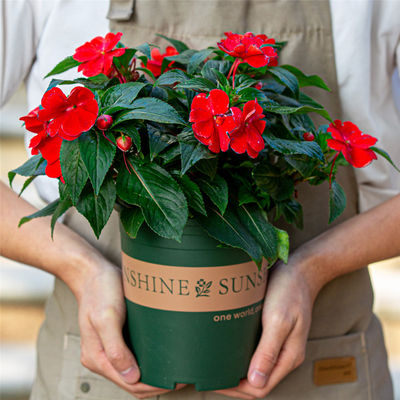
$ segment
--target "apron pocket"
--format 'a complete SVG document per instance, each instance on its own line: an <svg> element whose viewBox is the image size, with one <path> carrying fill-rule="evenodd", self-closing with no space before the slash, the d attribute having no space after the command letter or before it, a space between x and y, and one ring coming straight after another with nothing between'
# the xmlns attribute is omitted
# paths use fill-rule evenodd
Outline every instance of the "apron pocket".
<svg viewBox="0 0 400 400"><path fill-rule="evenodd" d="M80 361L80 337L69 333L64 336L64 347L61 374L58 390L58 395L57 400L109 400L113 399L124 400L132 400L136 398L121 389L113 383L83 367Z"/></svg>
<svg viewBox="0 0 400 400"><path fill-rule="evenodd" d="M111 20L120 21L128 21L132 18L135 2L135 0L114 0L110 1L109 12L108 10L107 18Z"/></svg>
<svg viewBox="0 0 400 400"><path fill-rule="evenodd" d="M290 374L267 396L267 400L349 400L372 400L371 386L365 337L364 333L355 333L337 337L309 340L307 344L305 362Z"/></svg>

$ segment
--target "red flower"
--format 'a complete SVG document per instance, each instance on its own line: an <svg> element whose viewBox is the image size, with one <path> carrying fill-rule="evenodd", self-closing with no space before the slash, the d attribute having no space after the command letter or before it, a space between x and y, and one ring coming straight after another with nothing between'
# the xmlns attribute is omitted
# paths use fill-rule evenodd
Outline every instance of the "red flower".
<svg viewBox="0 0 400 400"><path fill-rule="evenodd" d="M125 48L114 49L122 36L120 32L116 34L108 33L104 38L99 36L77 48L73 57L76 61L81 62L78 68L78 72L82 71L83 75L87 77L91 77L102 73L108 76L112 71L113 58L121 56L125 53Z"/></svg>
<svg viewBox="0 0 400 400"><path fill-rule="evenodd" d="M225 32L227 38L222 40L217 44L219 48L231 56L240 59L244 62L255 68L263 67L268 65L275 66L277 65L277 53L275 49L269 45L275 44L275 40L273 38L269 38L265 35L255 35L249 31L245 35L235 34L231 32Z"/></svg>
<svg viewBox="0 0 400 400"><path fill-rule="evenodd" d="M208 146L209 150L215 153L228 150L230 140L228 134L231 130L235 128L235 124L232 116L227 114L229 110L229 97L223 90L215 89L210 91L208 96L204 93L196 95L192 102L189 121L194 123L193 126L194 135L200 142Z"/></svg>
<svg viewBox="0 0 400 400"><path fill-rule="evenodd" d="M369 164L373 160L378 158L372 149L369 148L377 142L377 139L367 134L363 134L359 128L356 125L349 121L343 122L343 124L340 120L336 120L329 125L328 132L332 134L332 139L328 139L327 143L329 147L342 153L346 160L352 165L357 168L363 167Z"/></svg>
<svg viewBox="0 0 400 400"><path fill-rule="evenodd" d="M251 100L245 104L242 111L236 107L231 108L233 114L236 127L231 133L231 140L230 147L237 153L242 154L247 151L247 153L251 158L255 158L258 156L259 152L263 150L265 146L262 134L266 126L266 122L262 120L265 117L262 112L262 107L258 104L257 100Z"/></svg>
<svg viewBox="0 0 400 400"><path fill-rule="evenodd" d="M20 120L24 121L26 130L37 134L30 140L29 148L32 148L31 152L32 156L38 154L38 147L42 141L47 137L47 122L40 121L38 117L39 115L39 106L29 112L28 115L21 117Z"/></svg>
<svg viewBox="0 0 400 400"><path fill-rule="evenodd" d="M75 87L67 98L63 92L59 88L55 87L47 91L44 95L41 102L43 109L39 111L39 119L43 121L50 121L47 127L47 133L52 137L57 135L63 139L68 140L74 140L84 132L88 131L95 123L98 113L98 104L94 97L94 95L89 89L82 87Z"/></svg>
<svg viewBox="0 0 400 400"><path fill-rule="evenodd" d="M177 50L173 47L172 46L168 46L165 53L161 54L159 49L154 47L151 51L151 57L152 58L147 61L147 65L142 64L142 66L144 66L152 72L156 78L161 75L161 71L162 63L165 57L179 54ZM170 68L174 63L174 61L170 62L165 70L166 71L172 68Z"/></svg>
<svg viewBox="0 0 400 400"><path fill-rule="evenodd" d="M37 148L40 152L43 158L47 161L47 165L45 170L46 176L53 178L59 178L64 183L65 183L62 175L60 161L60 151L63 139L55 135L55 137L47 137L43 140L41 142Z"/></svg>

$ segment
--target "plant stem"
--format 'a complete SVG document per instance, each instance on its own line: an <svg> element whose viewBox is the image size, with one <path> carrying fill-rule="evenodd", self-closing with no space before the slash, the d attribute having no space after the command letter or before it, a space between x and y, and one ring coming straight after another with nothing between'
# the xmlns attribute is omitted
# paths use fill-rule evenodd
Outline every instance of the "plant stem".
<svg viewBox="0 0 400 400"><path fill-rule="evenodd" d="M236 71L238 67L241 63L242 62L238 59L236 60L237 62L233 71L232 80L233 81L232 83L232 87L234 90L235 86L235 79Z"/></svg>
<svg viewBox="0 0 400 400"><path fill-rule="evenodd" d="M127 162L125 152L123 152L123 157L126 168L128 171L130 175L131 173L131 172L127 164ZM131 164L128 159L129 164L132 165ZM133 170L133 167L131 166L132 168Z"/></svg>
<svg viewBox="0 0 400 400"><path fill-rule="evenodd" d="M113 67L118 76L119 81L121 82L119 83L126 83L126 79L125 78L121 73L113 61Z"/></svg>
<svg viewBox="0 0 400 400"><path fill-rule="evenodd" d="M105 135L105 131L103 130L101 131L105 139L106 139L114 146L116 145Z"/></svg>
<svg viewBox="0 0 400 400"><path fill-rule="evenodd" d="M329 189L331 189L332 177L333 169L336 161L340 153L341 152L337 152L335 156L332 161L332 164L329 176Z"/></svg>

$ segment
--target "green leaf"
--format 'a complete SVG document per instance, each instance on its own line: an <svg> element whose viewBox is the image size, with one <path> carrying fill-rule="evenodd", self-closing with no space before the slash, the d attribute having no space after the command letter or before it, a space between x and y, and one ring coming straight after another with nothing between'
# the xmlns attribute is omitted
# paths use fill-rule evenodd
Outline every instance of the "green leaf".
<svg viewBox="0 0 400 400"><path fill-rule="evenodd" d="M225 60L219 61L221 60L210 60L205 63L205 64L202 69L201 73L203 77L215 83L217 82L217 77L215 73L215 70L217 70L221 73L226 76L228 74L231 64L229 61Z"/></svg>
<svg viewBox="0 0 400 400"><path fill-rule="evenodd" d="M199 179L196 181L201 189L218 208L221 213L224 214L228 204L228 186L226 180L219 175L216 175L213 180Z"/></svg>
<svg viewBox="0 0 400 400"><path fill-rule="evenodd" d="M205 78L197 77L199 78L192 78L180 83L176 88L187 89L202 91L207 91L207 92L217 88L217 86L211 81Z"/></svg>
<svg viewBox="0 0 400 400"><path fill-rule="evenodd" d="M185 130L177 136L179 142L181 154L181 175L183 175L195 164L200 160L205 159L214 158L215 156L201 143L195 138L191 128Z"/></svg>
<svg viewBox="0 0 400 400"><path fill-rule="evenodd" d="M344 191L340 185L335 181L333 181L330 189L329 196L330 200L329 202L330 208L329 223L333 222L336 218L340 216L344 210L346 206L346 196Z"/></svg>
<svg viewBox="0 0 400 400"><path fill-rule="evenodd" d="M192 56L197 52L196 50L188 49L184 51L179 53L179 54L171 56L167 56L166 55L165 60L169 61L173 61L184 65L189 63Z"/></svg>
<svg viewBox="0 0 400 400"><path fill-rule="evenodd" d="M41 155L35 155L30 158L21 166L9 172L8 173L9 183L11 187L14 179L17 174L23 176L36 176L45 174L45 168L47 164Z"/></svg>
<svg viewBox="0 0 400 400"><path fill-rule="evenodd" d="M100 134L93 131L89 131L81 135L77 140L78 140L81 156L89 175L90 180L94 189L95 194L98 195L104 179L112 164L116 151L116 147L114 146Z"/></svg>
<svg viewBox="0 0 400 400"><path fill-rule="evenodd" d="M208 49L204 49L199 51L192 55L190 59L187 67L187 71L189 74L193 74L203 61L213 53L215 49L209 48Z"/></svg>
<svg viewBox="0 0 400 400"><path fill-rule="evenodd" d="M57 199L42 209L30 215L23 217L19 222L18 227L22 226L25 223L35 218L42 217L44 217L52 215L55 211L61 199Z"/></svg>
<svg viewBox="0 0 400 400"><path fill-rule="evenodd" d="M70 57L67 57L55 66L45 77L46 78L53 75L59 74L75 67L79 65L81 63L75 60L74 60L72 56L68 56Z"/></svg>
<svg viewBox="0 0 400 400"><path fill-rule="evenodd" d="M259 188L264 192L270 195L274 200L278 201L282 201L287 199L291 197L294 191L294 184L292 178L286 176L281 174L279 170L276 170L269 165L269 163L262 163L257 166L253 172L253 176L256 183Z"/></svg>
<svg viewBox="0 0 400 400"><path fill-rule="evenodd" d="M162 132L158 129L155 128L150 125L147 125L147 129L149 138L149 142L150 160L153 161L156 156L165 149L172 144L176 142L176 137Z"/></svg>
<svg viewBox="0 0 400 400"><path fill-rule="evenodd" d="M301 204L295 200L289 200L285 201L279 202L276 205L276 217L278 218L282 215L289 224L295 224L297 228L302 229L303 227L303 213Z"/></svg>
<svg viewBox="0 0 400 400"><path fill-rule="evenodd" d="M97 195L91 186L92 185L87 184L82 193L76 206L77 210L88 220L97 238L99 238L101 232L109 219L115 203L116 197L116 187L111 174L108 174L104 180Z"/></svg>
<svg viewBox="0 0 400 400"><path fill-rule="evenodd" d="M122 122L130 120L145 120L169 124L176 124L185 125L186 123L172 106L161 100L149 97L136 99L132 104L135 108L129 111L120 114L115 118L113 126L120 124Z"/></svg>
<svg viewBox="0 0 400 400"><path fill-rule="evenodd" d="M400 172L400 169L395 165L390 156L387 152L382 149L379 148L374 146L370 148L379 155L383 157L399 172Z"/></svg>
<svg viewBox="0 0 400 400"><path fill-rule="evenodd" d="M297 77L292 73L288 71L288 70L281 67L271 67L267 70L276 78L277 78L278 82L283 84L284 85L289 88L289 89L295 96L297 99L299 96L299 83Z"/></svg>
<svg viewBox="0 0 400 400"><path fill-rule="evenodd" d="M213 180L216 175L218 166L218 158L214 157L212 158L199 160L196 164L195 169L196 169L203 174L207 176L212 180Z"/></svg>
<svg viewBox="0 0 400 400"><path fill-rule="evenodd" d="M171 38L168 37L161 34L155 34L158 36L163 38L172 44L179 53L185 52L183 51L188 50L188 46L184 43L178 40Z"/></svg>
<svg viewBox="0 0 400 400"><path fill-rule="evenodd" d="M273 113L282 114L304 114L312 112L316 112L318 114L322 116L329 121L333 121L332 120L328 112L324 109L317 108L307 105L303 105L298 107L294 107L277 105L269 105L265 103L261 106L263 106L264 111Z"/></svg>
<svg viewBox="0 0 400 400"><path fill-rule="evenodd" d="M100 74L93 77L87 78L79 78L72 80L68 80L52 79L46 91L56 86L61 85L72 85L81 84L86 87L90 89L99 90L103 90L109 86L114 84L118 82L118 80L115 81L116 78L110 80L105 74Z"/></svg>
<svg viewBox="0 0 400 400"><path fill-rule="evenodd" d="M207 215L203 197L200 190L198 185L188 178L187 174L183 176L177 176L176 178L180 185L187 200L189 206L195 211L203 215Z"/></svg>
<svg viewBox="0 0 400 400"><path fill-rule="evenodd" d="M260 102L264 102L268 100L264 92L252 87L247 87L237 92L240 96L240 100L241 102L245 102L250 101L256 99Z"/></svg>
<svg viewBox="0 0 400 400"><path fill-rule="evenodd" d="M301 155L305 155L322 162L326 161L324 155L320 147L316 142L289 140L277 138L271 135L264 135L265 139L268 145L272 147L276 151L283 154L294 155L292 154Z"/></svg>
<svg viewBox="0 0 400 400"><path fill-rule="evenodd" d="M52 216L51 221L51 236L53 240L53 235L55 226L58 219L59 218L72 206L72 203L70 197L66 197L66 198L60 200Z"/></svg>
<svg viewBox="0 0 400 400"><path fill-rule="evenodd" d="M149 44L148 43L144 43L140 45L135 47L138 51L145 55L148 59L151 59L151 49Z"/></svg>
<svg viewBox="0 0 400 400"><path fill-rule="evenodd" d="M144 217L140 207L132 207L128 208L123 206L120 213L120 219L123 227L128 236L132 238L136 238L138 232L144 221Z"/></svg>
<svg viewBox="0 0 400 400"><path fill-rule="evenodd" d="M280 67L287 70L297 77L299 83L300 89L301 87L314 86L328 91L332 91L331 90L326 84L323 80L323 79L316 75L311 75L307 76L301 71L295 67L290 65L283 65Z"/></svg>
<svg viewBox="0 0 400 400"><path fill-rule="evenodd" d="M131 138L138 151L141 151L141 138L137 128L134 126L132 122L128 122L126 123L122 123L118 125L115 129L115 133L116 132L119 134L121 132Z"/></svg>
<svg viewBox="0 0 400 400"><path fill-rule="evenodd" d="M155 164L141 164L131 157L130 159L133 169L130 173L124 169L119 174L117 180L117 191L118 195L121 199L129 204L140 206L142 210L146 223L159 235L163 237L180 241L181 236L188 217L188 211L185 197L181 189L172 177L162 168Z"/></svg>
<svg viewBox="0 0 400 400"><path fill-rule="evenodd" d="M61 147L60 155L60 159L62 174L69 194L74 205L78 202L79 197L88 179L88 172L81 156L80 148L78 140L70 141L64 140Z"/></svg>
<svg viewBox="0 0 400 400"><path fill-rule="evenodd" d="M221 242L233 247L244 250L256 263L259 268L262 262L262 251L259 244L242 224L238 218L233 212L229 210L223 215L215 209L210 209L207 217L197 214L196 219L209 235Z"/></svg>
<svg viewBox="0 0 400 400"><path fill-rule="evenodd" d="M111 107L120 105L121 106L129 105L135 100L139 93L147 84L140 82L129 82L127 83L121 84L113 86L107 90L104 94L102 98L102 103L103 107Z"/></svg>
<svg viewBox="0 0 400 400"><path fill-rule="evenodd" d="M274 228L276 232L278 239L278 241L277 258L282 260L283 262L287 264L289 255L289 236L287 232L283 230L276 228Z"/></svg>
<svg viewBox="0 0 400 400"><path fill-rule="evenodd" d="M36 177L37 176L32 176L25 180L25 181L18 195L19 196L23 195L22 194L26 189L33 181Z"/></svg>
<svg viewBox="0 0 400 400"><path fill-rule="evenodd" d="M295 156L285 156L284 158L286 162L296 170L304 177L309 177L316 165L316 164L305 158L301 159Z"/></svg>
<svg viewBox="0 0 400 400"><path fill-rule="evenodd" d="M270 262L275 261L278 250L278 239L276 231L272 224L269 223L266 213L257 205L252 204L250 205L243 205L237 208L237 213L241 222L256 240L260 245L264 257Z"/></svg>
<svg viewBox="0 0 400 400"><path fill-rule="evenodd" d="M190 78L188 76L184 71L177 69L173 69L166 72L159 77L155 83L155 85L159 86L166 85L174 85L172 84L183 82Z"/></svg>

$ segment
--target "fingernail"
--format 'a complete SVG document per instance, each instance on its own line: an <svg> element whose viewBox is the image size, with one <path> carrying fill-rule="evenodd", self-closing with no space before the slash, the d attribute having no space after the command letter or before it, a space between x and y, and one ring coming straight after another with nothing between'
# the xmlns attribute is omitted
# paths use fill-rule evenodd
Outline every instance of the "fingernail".
<svg viewBox="0 0 400 400"><path fill-rule="evenodd" d="M120 372L121 375L124 380L128 383L136 383L136 382L138 379L138 369L136 366L132 366L132 367Z"/></svg>
<svg viewBox="0 0 400 400"><path fill-rule="evenodd" d="M254 386L260 388L264 387L266 385L267 381L267 375L257 370L253 370L250 376L250 383Z"/></svg>

